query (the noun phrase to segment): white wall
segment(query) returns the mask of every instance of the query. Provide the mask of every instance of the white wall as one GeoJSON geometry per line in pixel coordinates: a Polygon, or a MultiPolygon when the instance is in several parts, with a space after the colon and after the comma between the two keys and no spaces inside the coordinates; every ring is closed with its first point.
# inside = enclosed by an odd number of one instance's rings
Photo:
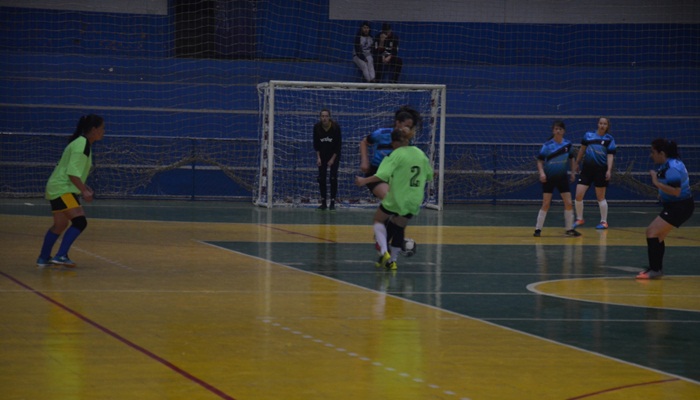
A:
{"type": "Polygon", "coordinates": [[[329,19],[346,20],[396,21],[453,22],[522,23],[584,24],[655,23],[700,23],[700,1],[696,0],[485,0],[330,0],[329,19]]]}

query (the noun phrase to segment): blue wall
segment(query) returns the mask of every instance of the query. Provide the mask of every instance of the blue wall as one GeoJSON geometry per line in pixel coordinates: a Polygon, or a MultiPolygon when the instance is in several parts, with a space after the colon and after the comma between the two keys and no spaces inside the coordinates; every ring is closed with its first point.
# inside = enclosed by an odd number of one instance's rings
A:
{"type": "MultiPolygon", "coordinates": [[[[350,60],[352,39],[361,21],[329,20],[327,1],[258,1],[251,20],[255,33],[254,60],[175,58],[175,29],[173,16],[92,13],[0,7],[0,130],[7,132],[71,132],[78,114],[95,111],[110,121],[109,134],[211,138],[257,138],[258,128],[256,83],[272,80],[359,81],[359,74],[350,60]]],[[[448,88],[447,142],[478,141],[540,143],[546,138],[552,118],[565,118],[571,140],[576,142],[585,131],[594,129],[597,115],[611,116],[617,143],[645,145],[660,134],[700,143],[700,25],[686,24],[577,25],[392,22],[394,29],[402,38],[401,55],[406,62],[401,82],[446,84],[448,88]]],[[[697,158],[689,165],[690,171],[700,171],[697,158]]],[[[216,39],[226,44],[225,36],[216,39]]]]}

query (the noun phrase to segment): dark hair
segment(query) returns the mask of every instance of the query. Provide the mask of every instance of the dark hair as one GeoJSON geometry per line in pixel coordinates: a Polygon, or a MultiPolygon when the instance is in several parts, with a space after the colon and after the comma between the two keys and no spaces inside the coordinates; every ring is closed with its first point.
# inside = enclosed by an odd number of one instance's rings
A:
{"type": "Polygon", "coordinates": [[[85,115],[80,118],[74,132],[70,137],[69,142],[71,142],[77,138],[85,135],[90,132],[91,129],[100,127],[104,123],[104,119],[100,116],[93,114],[88,114],[90,115],[85,115]]]}
{"type": "Polygon", "coordinates": [[[559,127],[563,129],[564,130],[566,130],[566,127],[564,122],[560,120],[555,120],[553,123],[551,128],[554,129],[555,127],[559,127]]]}
{"type": "Polygon", "coordinates": [[[405,105],[396,110],[394,120],[397,121],[403,121],[406,119],[405,113],[409,114],[414,123],[414,127],[418,130],[418,129],[422,124],[422,120],[420,112],[407,105],[405,105]]]}
{"type": "Polygon", "coordinates": [[[680,158],[677,145],[675,141],[662,138],[656,138],[651,144],[653,149],[658,152],[664,152],[667,158],[680,158]]]}
{"type": "Polygon", "coordinates": [[[392,28],[390,24],[386,22],[382,24],[382,31],[388,31],[392,30],[392,28]]]}
{"type": "Polygon", "coordinates": [[[391,135],[392,142],[398,141],[402,142],[406,140],[405,133],[402,129],[401,129],[396,128],[392,130],[391,135]]]}
{"type": "Polygon", "coordinates": [[[324,111],[327,112],[328,112],[330,118],[331,114],[330,110],[326,108],[322,108],[319,113],[319,115],[323,113],[324,111]]]}

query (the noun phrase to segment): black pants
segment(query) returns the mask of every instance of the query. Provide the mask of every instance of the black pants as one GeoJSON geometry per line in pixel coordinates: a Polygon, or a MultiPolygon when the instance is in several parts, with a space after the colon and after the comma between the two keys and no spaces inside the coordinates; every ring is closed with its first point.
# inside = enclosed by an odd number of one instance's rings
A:
{"type": "Polygon", "coordinates": [[[388,75],[389,83],[398,83],[402,68],[402,60],[400,57],[394,56],[391,59],[389,63],[383,63],[380,55],[375,58],[375,77],[377,82],[381,82],[384,75],[388,75]]]}
{"type": "MultiPolygon", "coordinates": [[[[322,164],[319,168],[318,180],[320,191],[321,197],[325,203],[325,201],[327,198],[327,182],[328,160],[322,160],[322,164]]],[[[330,197],[333,201],[336,199],[338,184],[338,180],[339,158],[336,158],[335,162],[330,168],[330,197]]]]}

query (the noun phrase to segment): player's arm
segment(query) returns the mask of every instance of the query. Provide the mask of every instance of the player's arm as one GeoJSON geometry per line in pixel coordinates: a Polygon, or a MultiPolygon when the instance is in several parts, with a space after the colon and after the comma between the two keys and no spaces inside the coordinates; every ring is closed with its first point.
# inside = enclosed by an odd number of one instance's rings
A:
{"type": "Polygon", "coordinates": [[[543,160],[538,158],[537,161],[537,167],[539,174],[539,178],[540,182],[545,183],[547,180],[546,174],[544,170],[544,162],[543,160]]]}
{"type": "Polygon", "coordinates": [[[654,185],[661,191],[667,194],[675,197],[679,197],[681,193],[680,180],[680,175],[679,175],[671,170],[668,170],[666,174],[667,182],[672,183],[676,182],[678,186],[661,183],[658,179],[657,175],[657,171],[653,170],[649,170],[653,186],[654,185]]]}
{"type": "Polygon", "coordinates": [[[360,187],[372,183],[384,182],[384,181],[375,175],[368,177],[355,176],[355,184],[360,187]]]}
{"type": "Polygon", "coordinates": [[[606,157],[607,164],[606,179],[606,180],[610,180],[612,175],[612,170],[614,162],[614,154],[610,153],[608,153],[606,157]]]}
{"type": "Polygon", "coordinates": [[[360,143],[359,147],[360,149],[360,168],[363,173],[367,173],[370,169],[370,165],[368,153],[368,148],[369,144],[365,136],[360,143]]]}
{"type": "Polygon", "coordinates": [[[80,177],[72,175],[68,175],[69,180],[79,189],[84,200],[88,202],[92,201],[93,197],[93,193],[92,189],[83,182],[80,177]]]}
{"type": "Polygon", "coordinates": [[[580,164],[584,156],[587,146],[585,145],[581,145],[581,147],[580,147],[577,155],[575,161],[577,165],[581,165],[580,164]]]}

